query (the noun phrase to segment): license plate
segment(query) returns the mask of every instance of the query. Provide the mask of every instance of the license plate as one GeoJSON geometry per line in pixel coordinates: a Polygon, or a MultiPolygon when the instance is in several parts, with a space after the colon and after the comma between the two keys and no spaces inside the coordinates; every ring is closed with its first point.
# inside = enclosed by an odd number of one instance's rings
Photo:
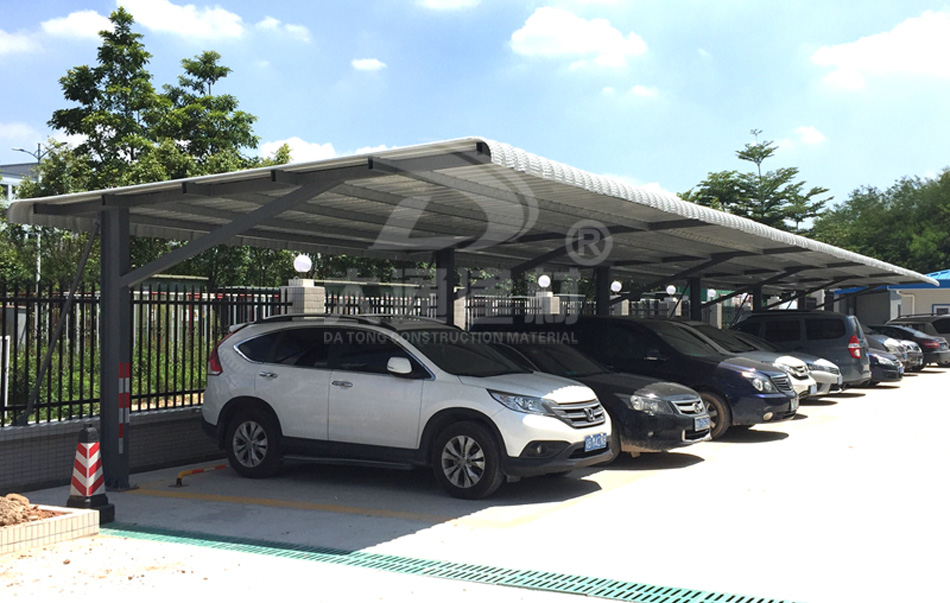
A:
{"type": "Polygon", "coordinates": [[[585,451],[587,452],[602,449],[607,447],[607,441],[608,437],[606,433],[601,433],[599,434],[589,435],[585,437],[585,451]]]}
{"type": "Polygon", "coordinates": [[[814,395],[817,393],[818,389],[818,385],[816,383],[815,385],[811,385],[809,388],[809,393],[810,395],[814,395]]]}
{"type": "Polygon", "coordinates": [[[711,422],[710,417],[702,417],[694,419],[694,431],[701,431],[710,428],[711,422]]]}

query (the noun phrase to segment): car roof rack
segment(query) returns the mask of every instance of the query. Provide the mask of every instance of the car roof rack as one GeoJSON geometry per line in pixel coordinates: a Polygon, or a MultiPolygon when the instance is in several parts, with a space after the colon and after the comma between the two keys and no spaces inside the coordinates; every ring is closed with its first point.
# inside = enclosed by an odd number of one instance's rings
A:
{"type": "Polygon", "coordinates": [[[386,320],[430,323],[440,326],[449,326],[444,323],[433,318],[409,315],[377,314],[367,314],[351,315],[320,313],[293,313],[274,315],[256,320],[253,324],[262,324],[282,322],[291,322],[295,320],[317,318],[343,322],[350,322],[358,324],[382,327],[396,331],[396,326],[386,320]]]}

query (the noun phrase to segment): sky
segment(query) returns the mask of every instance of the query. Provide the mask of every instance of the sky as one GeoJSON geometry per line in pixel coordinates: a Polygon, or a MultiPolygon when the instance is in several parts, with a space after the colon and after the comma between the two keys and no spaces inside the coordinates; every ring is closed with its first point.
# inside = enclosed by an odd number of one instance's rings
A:
{"type": "Polygon", "coordinates": [[[254,132],[262,139],[257,154],[269,156],[285,141],[297,162],[470,136],[486,137],[577,168],[680,194],[694,187],[711,172],[756,169],[735,155],[747,143],[771,141],[779,148],[762,166],[765,171],[795,166],[808,187],[822,186],[840,203],[861,186],[885,189],[904,177],[934,177],[950,165],[950,114],[950,5],[912,0],[715,0],[359,0],[216,1],[152,0],[38,0],[31,2],[5,1],[0,20],[0,164],[30,162],[29,156],[12,148],[34,149],[49,138],[68,139],[46,125],[55,110],[68,107],[58,81],[73,67],[94,64],[108,16],[121,4],[130,12],[152,58],[148,66],[155,88],[177,83],[183,60],[214,49],[233,73],[215,85],[214,93],[235,95],[242,109],[258,117],[254,132]]]}

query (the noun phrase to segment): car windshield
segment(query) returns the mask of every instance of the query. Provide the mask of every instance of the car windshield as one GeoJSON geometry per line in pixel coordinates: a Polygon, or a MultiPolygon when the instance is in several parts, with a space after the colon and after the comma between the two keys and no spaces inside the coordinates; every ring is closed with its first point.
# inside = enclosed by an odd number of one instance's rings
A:
{"type": "Polygon", "coordinates": [[[525,368],[507,358],[475,334],[467,333],[462,330],[446,329],[421,329],[402,332],[400,336],[422,352],[430,360],[445,372],[460,376],[485,377],[507,374],[528,372],[525,368]]]}
{"type": "Polygon", "coordinates": [[[605,369],[578,352],[564,344],[539,344],[535,345],[516,345],[512,346],[542,372],[570,378],[581,378],[606,373],[605,369]]]}
{"type": "Polygon", "coordinates": [[[721,347],[732,353],[739,353],[757,351],[756,347],[743,340],[731,333],[707,324],[701,325],[692,325],[704,335],[721,347]]]}
{"type": "Polygon", "coordinates": [[[779,348],[769,342],[754,335],[753,335],[739,331],[735,332],[735,336],[749,343],[755,348],[761,350],[773,352],[779,352],[779,348]]]}
{"type": "Polygon", "coordinates": [[[724,353],[694,331],[670,322],[657,321],[649,323],[649,328],[664,342],[678,352],[688,356],[720,358],[724,353]]]}

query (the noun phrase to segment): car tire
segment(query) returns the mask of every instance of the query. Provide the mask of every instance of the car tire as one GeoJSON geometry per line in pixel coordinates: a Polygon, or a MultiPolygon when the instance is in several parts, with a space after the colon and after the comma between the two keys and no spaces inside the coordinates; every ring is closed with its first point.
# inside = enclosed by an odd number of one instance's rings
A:
{"type": "Polygon", "coordinates": [[[229,424],[225,442],[230,464],[235,471],[244,477],[259,478],[270,476],[279,469],[280,461],[279,447],[281,434],[276,420],[268,413],[259,409],[249,409],[238,412],[229,424]]]}
{"type": "Polygon", "coordinates": [[[725,400],[717,394],[710,392],[700,392],[700,396],[706,407],[710,417],[711,427],[710,434],[712,439],[717,439],[724,435],[731,425],[732,417],[731,410],[725,400]]]}
{"type": "Polygon", "coordinates": [[[500,450],[495,438],[487,428],[475,422],[466,421],[451,425],[441,432],[435,441],[431,461],[436,479],[445,491],[453,497],[465,499],[479,499],[487,497],[497,490],[503,482],[505,477],[501,469],[500,450]]]}

